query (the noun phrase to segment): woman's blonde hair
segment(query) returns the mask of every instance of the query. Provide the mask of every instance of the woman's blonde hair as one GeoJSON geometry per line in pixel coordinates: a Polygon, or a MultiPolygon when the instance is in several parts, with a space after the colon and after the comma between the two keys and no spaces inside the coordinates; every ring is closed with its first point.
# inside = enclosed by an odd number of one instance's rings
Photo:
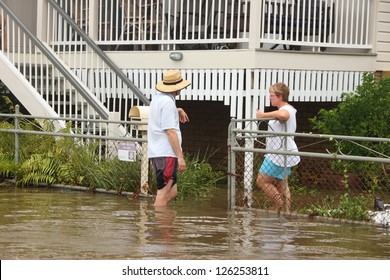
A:
{"type": "Polygon", "coordinates": [[[271,91],[273,92],[278,96],[282,95],[282,100],[286,102],[288,101],[289,94],[289,90],[288,86],[283,83],[276,83],[272,85],[271,85],[269,89],[270,93],[271,91]]]}

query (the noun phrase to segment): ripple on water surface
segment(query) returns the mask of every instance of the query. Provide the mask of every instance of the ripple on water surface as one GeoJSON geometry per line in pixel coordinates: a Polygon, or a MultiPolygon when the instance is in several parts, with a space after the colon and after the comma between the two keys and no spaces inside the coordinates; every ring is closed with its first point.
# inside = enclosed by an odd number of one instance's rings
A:
{"type": "Polygon", "coordinates": [[[18,188],[0,187],[0,259],[7,259],[390,259],[389,230],[366,225],[356,225],[321,222],[300,218],[285,217],[270,213],[246,209],[233,211],[228,211],[226,201],[219,196],[208,201],[180,201],[164,209],[155,209],[152,200],[135,200],[120,196],[44,188],[18,188]]]}

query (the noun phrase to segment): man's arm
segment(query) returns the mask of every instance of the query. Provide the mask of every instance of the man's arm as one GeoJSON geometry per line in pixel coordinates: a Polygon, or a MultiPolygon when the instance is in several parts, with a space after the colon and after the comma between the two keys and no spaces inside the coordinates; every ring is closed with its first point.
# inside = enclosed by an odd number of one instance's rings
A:
{"type": "Polygon", "coordinates": [[[177,108],[178,113],[179,115],[179,119],[181,123],[184,123],[189,122],[189,118],[185,111],[181,108],[177,108]]]}
{"type": "Polygon", "coordinates": [[[185,171],[186,168],[186,164],[183,155],[182,150],[180,146],[178,137],[177,133],[175,129],[167,129],[166,131],[168,138],[169,141],[178,159],[178,171],[180,172],[185,171]]]}

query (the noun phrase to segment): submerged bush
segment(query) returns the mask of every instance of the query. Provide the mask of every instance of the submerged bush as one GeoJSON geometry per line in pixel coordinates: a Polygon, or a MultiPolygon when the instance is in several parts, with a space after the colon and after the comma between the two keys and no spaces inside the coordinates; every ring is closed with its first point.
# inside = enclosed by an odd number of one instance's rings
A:
{"type": "Polygon", "coordinates": [[[123,191],[134,192],[138,192],[140,188],[141,174],[141,168],[140,159],[134,162],[130,162],[122,161],[117,158],[113,158],[103,162],[97,167],[90,171],[94,176],[92,177],[92,181],[94,188],[103,188],[109,190],[116,190],[119,194],[123,191]]]}
{"type": "Polygon", "coordinates": [[[335,199],[329,196],[326,196],[322,205],[313,205],[308,209],[304,211],[309,214],[315,216],[320,216],[345,219],[352,220],[365,221],[369,220],[368,203],[368,198],[362,195],[360,195],[353,197],[347,192],[340,196],[339,202],[336,202],[335,199]]]}
{"type": "Polygon", "coordinates": [[[187,169],[182,173],[178,174],[178,199],[182,199],[185,197],[208,197],[216,189],[218,182],[222,180],[225,177],[223,172],[213,170],[212,166],[208,163],[206,158],[200,159],[198,154],[192,156],[186,155],[186,161],[187,169]]]}

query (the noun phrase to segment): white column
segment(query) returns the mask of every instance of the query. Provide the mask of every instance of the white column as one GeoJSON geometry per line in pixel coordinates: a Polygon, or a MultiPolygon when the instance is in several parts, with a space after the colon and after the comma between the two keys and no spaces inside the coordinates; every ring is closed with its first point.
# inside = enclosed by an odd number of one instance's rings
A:
{"type": "Polygon", "coordinates": [[[88,17],[89,23],[89,29],[88,31],[90,38],[96,41],[98,38],[98,32],[99,24],[98,20],[99,4],[99,0],[90,0],[89,3],[89,9],[88,14],[89,12],[89,19],[88,17]]]}
{"type": "Polygon", "coordinates": [[[254,1],[248,1],[248,5],[250,5],[250,16],[249,37],[249,49],[253,49],[260,48],[260,27],[262,16],[259,16],[263,14],[262,5],[262,1],[258,0],[254,1]]]}
{"type": "Polygon", "coordinates": [[[37,33],[37,37],[42,41],[48,43],[49,40],[50,42],[50,38],[48,32],[48,26],[52,26],[48,23],[48,13],[49,7],[48,0],[37,0],[37,21],[36,25],[37,33]]]}

